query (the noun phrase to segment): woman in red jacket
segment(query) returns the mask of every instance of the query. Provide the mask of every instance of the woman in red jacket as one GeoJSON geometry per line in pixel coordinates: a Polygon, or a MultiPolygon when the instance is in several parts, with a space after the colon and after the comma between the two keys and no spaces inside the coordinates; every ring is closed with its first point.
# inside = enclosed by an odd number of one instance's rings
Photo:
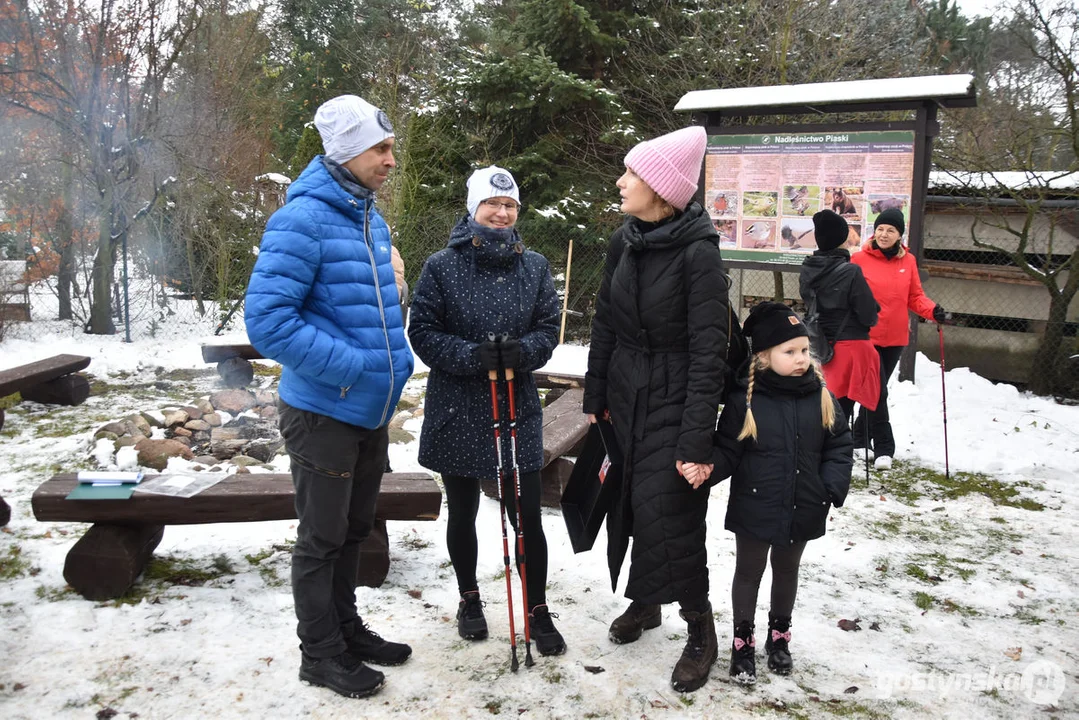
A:
{"type": "MultiPolygon", "coordinates": [[[[908,309],[929,320],[944,322],[945,310],[924,294],[915,259],[900,242],[906,227],[902,211],[890,208],[881,213],[874,222],[874,238],[852,257],[852,262],[859,266],[880,308],[877,324],[870,329],[870,338],[880,357],[880,395],[876,410],[868,414],[869,433],[877,470],[891,468],[895,445],[887,403],[887,384],[909,339],[908,309]]],[[[855,444],[865,443],[866,410],[861,408],[854,432],[855,444]]]]}

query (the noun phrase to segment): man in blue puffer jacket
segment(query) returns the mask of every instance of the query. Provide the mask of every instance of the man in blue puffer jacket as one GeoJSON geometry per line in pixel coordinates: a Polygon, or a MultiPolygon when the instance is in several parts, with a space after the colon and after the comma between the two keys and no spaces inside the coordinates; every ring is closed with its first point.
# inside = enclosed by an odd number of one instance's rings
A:
{"type": "Polygon", "coordinates": [[[292,564],[292,585],[302,653],[300,679],[350,697],[370,696],[383,686],[384,675],[363,663],[398,665],[410,657],[410,646],[389,642],[367,628],[357,614],[355,592],[360,545],[372,529],[388,443],[387,426],[415,362],[405,340],[400,299],[391,262],[392,248],[388,226],[375,208],[375,195],[394,166],[394,133],[386,114],[357,96],[344,95],[324,103],[314,117],[327,154],[315,157],[289,189],[287,203],[269,219],[247,292],[245,315],[249,341],[265,356],[281,363],[280,427],[291,461],[299,523],[292,564]]]}

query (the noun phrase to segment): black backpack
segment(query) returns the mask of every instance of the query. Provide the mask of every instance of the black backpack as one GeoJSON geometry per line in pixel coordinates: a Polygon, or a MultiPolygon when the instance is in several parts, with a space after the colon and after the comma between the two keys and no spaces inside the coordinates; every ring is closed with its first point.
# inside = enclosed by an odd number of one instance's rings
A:
{"type": "MultiPolygon", "coordinates": [[[[804,298],[806,307],[805,315],[803,321],[809,334],[811,351],[822,366],[831,361],[834,355],[834,340],[829,340],[821,328],[819,310],[817,306],[817,293],[813,291],[804,298]]],[[[851,314],[851,308],[848,309],[836,333],[837,339],[842,332],[851,314]]]]}
{"type": "MultiPolygon", "coordinates": [[[[730,292],[733,282],[729,274],[724,272],[722,277],[727,289],[728,299],[727,342],[723,359],[726,365],[721,404],[726,404],[728,396],[735,386],[739,371],[749,356],[749,346],[737,315],[733,309],[730,292]]],[[[689,283],[689,270],[691,262],[699,243],[693,243],[686,251],[684,267],[685,277],[684,284],[688,289],[689,283]]]]}

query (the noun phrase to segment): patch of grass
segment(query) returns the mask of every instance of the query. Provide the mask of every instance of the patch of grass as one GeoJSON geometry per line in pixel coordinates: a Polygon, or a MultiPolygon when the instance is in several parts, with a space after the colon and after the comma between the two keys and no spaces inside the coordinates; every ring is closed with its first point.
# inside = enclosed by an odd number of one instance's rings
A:
{"type": "Polygon", "coordinates": [[[429,541],[425,540],[415,533],[410,533],[401,540],[401,544],[411,549],[416,550],[426,549],[432,545],[429,541]]]}
{"type": "Polygon", "coordinates": [[[915,604],[921,610],[926,611],[930,609],[936,601],[935,597],[927,593],[920,591],[916,591],[913,596],[915,604]]]}
{"type": "Polygon", "coordinates": [[[957,613],[965,617],[977,617],[982,614],[973,607],[961,604],[947,598],[942,601],[941,606],[946,612],[957,613]]]}
{"type": "Polygon", "coordinates": [[[957,576],[965,582],[976,573],[976,569],[970,566],[975,562],[961,558],[950,558],[940,551],[929,553],[921,553],[911,556],[912,562],[907,564],[905,570],[907,575],[919,581],[936,583],[946,578],[940,577],[950,574],[957,576]],[[930,573],[925,569],[926,565],[934,569],[935,573],[930,573]]]}
{"type": "Polygon", "coordinates": [[[1044,623],[1045,619],[1035,614],[1034,608],[1030,605],[1024,605],[1017,608],[1014,617],[1023,624],[1036,625],[1040,625],[1044,623]]]}
{"type": "Polygon", "coordinates": [[[832,716],[838,717],[865,718],[872,720],[886,720],[892,717],[890,713],[870,707],[862,703],[853,701],[849,702],[837,698],[820,703],[821,710],[832,716]]]}
{"type": "Polygon", "coordinates": [[[22,398],[21,393],[17,392],[0,398],[0,409],[7,410],[22,402],[22,398]]]}
{"type": "Polygon", "coordinates": [[[913,563],[908,563],[905,567],[905,574],[919,581],[928,583],[930,580],[929,574],[920,566],[913,563]]]}
{"type": "Polygon", "coordinates": [[[255,554],[246,554],[245,558],[250,564],[257,565],[274,554],[274,549],[270,548],[255,554]]]}
{"type": "Polygon", "coordinates": [[[561,671],[557,670],[557,666],[549,665],[544,667],[543,673],[543,677],[548,683],[555,684],[561,684],[563,677],[561,671]]]}
{"type": "Polygon", "coordinates": [[[177,368],[167,371],[159,370],[157,376],[159,379],[172,381],[189,383],[197,378],[210,376],[216,374],[216,369],[211,366],[206,368],[177,368]]]}
{"type": "Polygon", "coordinates": [[[40,586],[35,589],[35,596],[40,600],[47,602],[57,602],[70,599],[76,596],[75,591],[68,586],[60,587],[54,587],[40,586]]]}
{"type": "Polygon", "coordinates": [[[31,573],[31,566],[28,560],[22,556],[22,551],[20,546],[16,544],[12,544],[8,549],[6,554],[0,554],[0,579],[7,580],[15,579],[31,573]]]}
{"type": "Polygon", "coordinates": [[[280,378],[282,371],[282,366],[276,363],[272,364],[257,363],[252,363],[254,375],[280,378]]]}
{"type": "Polygon", "coordinates": [[[890,511],[884,519],[878,520],[872,522],[873,535],[878,538],[885,539],[893,538],[899,535],[903,524],[904,515],[897,513],[892,513],[890,511]]]}
{"type": "Polygon", "coordinates": [[[1022,495],[1021,489],[1044,489],[1041,485],[1025,481],[1006,483],[981,473],[956,472],[947,477],[942,473],[897,460],[891,471],[880,474],[879,480],[886,495],[890,495],[907,504],[913,504],[923,497],[928,496],[936,501],[953,500],[969,495],[982,495],[995,504],[1033,511],[1045,510],[1043,504],[1022,495]]]}
{"type": "Polygon", "coordinates": [[[678,698],[680,703],[684,706],[688,708],[694,706],[694,698],[692,695],[680,694],[679,693],[678,698]]]}
{"type": "Polygon", "coordinates": [[[498,700],[491,700],[484,704],[484,708],[491,714],[494,715],[500,714],[503,702],[504,701],[498,700]]]}
{"type": "Polygon", "coordinates": [[[153,582],[171,585],[194,586],[201,586],[225,576],[237,573],[230,562],[224,555],[218,555],[213,560],[209,568],[201,567],[197,561],[190,559],[171,556],[160,558],[156,557],[152,558],[143,575],[144,582],[153,582]]]}
{"type": "Polygon", "coordinates": [[[1007,520],[1005,518],[997,516],[988,518],[991,521],[1000,524],[1006,524],[1007,520]]]}

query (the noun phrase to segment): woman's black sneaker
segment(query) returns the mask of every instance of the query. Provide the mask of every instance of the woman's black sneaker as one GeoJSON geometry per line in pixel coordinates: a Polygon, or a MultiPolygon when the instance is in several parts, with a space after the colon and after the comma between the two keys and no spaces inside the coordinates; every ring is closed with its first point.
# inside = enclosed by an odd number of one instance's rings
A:
{"type": "Polygon", "coordinates": [[[558,615],[550,613],[546,605],[537,605],[530,614],[530,624],[531,638],[535,641],[537,649],[541,655],[548,656],[563,654],[566,650],[566,644],[563,637],[555,627],[552,619],[558,615]]]}
{"type": "Polygon", "coordinates": [[[376,693],[381,689],[384,683],[384,674],[367,666],[360,660],[346,652],[331,658],[314,658],[302,652],[299,679],[310,684],[330,689],[337,693],[346,697],[357,698],[367,697],[376,693]]]}
{"type": "Polygon", "coordinates": [[[459,635],[463,638],[470,640],[481,640],[488,637],[488,627],[483,612],[483,604],[478,591],[470,591],[462,594],[457,614],[457,622],[459,635]]]}

